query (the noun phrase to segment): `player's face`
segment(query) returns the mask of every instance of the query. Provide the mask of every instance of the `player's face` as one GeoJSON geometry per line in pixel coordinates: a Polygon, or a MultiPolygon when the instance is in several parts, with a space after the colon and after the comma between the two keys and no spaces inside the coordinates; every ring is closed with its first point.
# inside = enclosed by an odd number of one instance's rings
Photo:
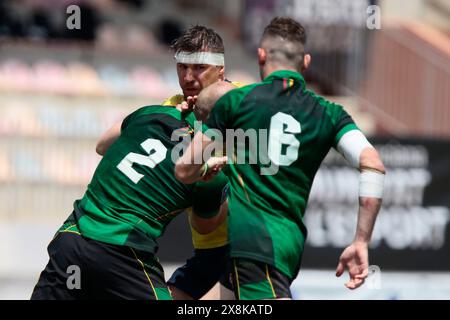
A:
{"type": "Polygon", "coordinates": [[[216,66],[205,64],[189,64],[177,63],[177,72],[179,80],[179,83],[185,97],[191,96],[198,95],[202,89],[210,85],[211,84],[224,79],[224,67],[220,66],[216,66]]]}

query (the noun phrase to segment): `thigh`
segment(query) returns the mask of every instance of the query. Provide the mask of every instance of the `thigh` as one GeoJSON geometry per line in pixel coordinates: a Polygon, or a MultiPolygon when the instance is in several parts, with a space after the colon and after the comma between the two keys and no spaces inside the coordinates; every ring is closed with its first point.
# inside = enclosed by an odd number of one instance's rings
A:
{"type": "Polygon", "coordinates": [[[194,299],[199,299],[207,293],[221,278],[225,274],[227,269],[226,267],[228,259],[229,250],[228,246],[220,247],[219,248],[195,250],[195,253],[193,257],[187,260],[187,262],[176,270],[168,281],[169,285],[182,291],[194,299]]]}
{"type": "Polygon", "coordinates": [[[89,285],[89,291],[94,299],[121,299],[144,300],[170,300],[171,297],[165,282],[163,269],[153,254],[137,250],[130,247],[113,245],[90,240],[96,244],[89,247],[89,251],[85,252],[86,262],[89,267],[87,276],[89,285]]]}
{"type": "Polygon", "coordinates": [[[280,299],[292,297],[290,289],[291,280],[272,266],[262,262],[243,258],[234,258],[230,260],[231,262],[231,277],[236,298],[240,300],[280,299]]]}
{"type": "Polygon", "coordinates": [[[88,298],[88,294],[86,290],[86,280],[80,275],[84,267],[82,257],[82,253],[85,244],[79,234],[66,232],[57,234],[48,246],[49,261],[45,268],[41,273],[38,281],[33,291],[31,298],[33,300],[70,300],[88,298]]]}

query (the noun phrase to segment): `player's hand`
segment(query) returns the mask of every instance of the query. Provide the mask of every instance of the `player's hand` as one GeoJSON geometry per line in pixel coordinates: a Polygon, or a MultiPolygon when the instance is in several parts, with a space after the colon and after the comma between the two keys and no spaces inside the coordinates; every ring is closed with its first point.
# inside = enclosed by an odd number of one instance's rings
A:
{"type": "Polygon", "coordinates": [[[211,157],[206,163],[207,167],[207,171],[206,172],[203,176],[201,180],[206,182],[210,180],[216,176],[223,168],[227,163],[227,156],[214,156],[216,157],[211,157]]]}
{"type": "Polygon", "coordinates": [[[188,96],[186,100],[176,106],[178,110],[179,110],[182,112],[186,112],[191,111],[194,109],[196,101],[197,101],[197,95],[193,96],[188,96]]]}
{"type": "Polygon", "coordinates": [[[344,285],[348,288],[352,290],[358,288],[364,283],[365,279],[368,275],[368,269],[369,265],[368,258],[368,244],[364,242],[354,242],[344,250],[340,257],[338,265],[336,271],[336,276],[340,277],[344,272],[346,268],[349,272],[350,280],[344,285]]]}

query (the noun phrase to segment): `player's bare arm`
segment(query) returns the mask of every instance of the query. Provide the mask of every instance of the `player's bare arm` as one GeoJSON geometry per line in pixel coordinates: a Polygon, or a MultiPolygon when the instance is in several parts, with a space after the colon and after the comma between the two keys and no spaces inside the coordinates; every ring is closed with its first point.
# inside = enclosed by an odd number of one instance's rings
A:
{"type": "Polygon", "coordinates": [[[208,180],[220,171],[227,163],[227,156],[215,157],[207,157],[209,156],[203,153],[207,146],[214,142],[211,139],[201,132],[197,132],[182,157],[180,157],[175,166],[175,175],[178,180],[186,184],[190,184],[200,180],[208,180]]]}
{"type": "Polygon", "coordinates": [[[120,135],[122,122],[121,120],[120,122],[116,123],[105,132],[102,135],[97,143],[96,147],[96,151],[99,155],[103,156],[111,145],[115,142],[120,135]]]}
{"type": "Polygon", "coordinates": [[[344,135],[339,144],[338,149],[353,166],[358,166],[361,173],[360,178],[359,203],[359,208],[357,226],[355,236],[353,241],[343,252],[340,257],[336,272],[336,276],[341,276],[347,268],[350,277],[349,281],[345,283],[346,287],[353,290],[361,286],[368,275],[369,262],[368,255],[368,248],[375,222],[377,216],[381,206],[385,168],[377,151],[370,145],[361,132],[354,130],[344,135]]]}
{"type": "MultiPolygon", "coordinates": [[[[207,147],[214,142],[207,135],[200,131],[195,134],[193,139],[183,155],[177,162],[175,168],[175,174],[178,180],[187,184],[202,180],[209,180],[223,168],[227,162],[227,156],[212,156],[208,153],[204,152],[207,147]]],[[[195,101],[194,113],[199,121],[206,121],[212,109],[217,101],[221,96],[235,88],[233,84],[221,81],[207,87],[201,91],[195,101]]]]}

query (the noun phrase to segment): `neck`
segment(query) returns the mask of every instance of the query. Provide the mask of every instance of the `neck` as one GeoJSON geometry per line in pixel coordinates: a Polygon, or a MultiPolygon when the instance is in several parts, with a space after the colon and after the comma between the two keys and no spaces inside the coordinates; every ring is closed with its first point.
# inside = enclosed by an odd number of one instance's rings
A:
{"type": "Polygon", "coordinates": [[[262,80],[268,76],[272,73],[277,71],[286,70],[292,71],[300,73],[295,67],[282,65],[265,65],[261,70],[261,76],[262,80]]]}

